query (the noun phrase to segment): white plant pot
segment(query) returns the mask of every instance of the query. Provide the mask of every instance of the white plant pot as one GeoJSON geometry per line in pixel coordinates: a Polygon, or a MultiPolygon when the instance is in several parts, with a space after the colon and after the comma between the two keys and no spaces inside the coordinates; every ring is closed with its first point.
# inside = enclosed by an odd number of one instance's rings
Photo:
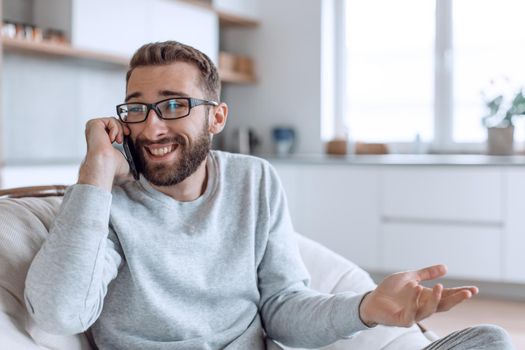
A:
{"type": "Polygon", "coordinates": [[[514,153],[514,149],[513,145],[514,141],[514,126],[500,128],[496,127],[487,128],[487,153],[490,155],[511,155],[514,153]]]}

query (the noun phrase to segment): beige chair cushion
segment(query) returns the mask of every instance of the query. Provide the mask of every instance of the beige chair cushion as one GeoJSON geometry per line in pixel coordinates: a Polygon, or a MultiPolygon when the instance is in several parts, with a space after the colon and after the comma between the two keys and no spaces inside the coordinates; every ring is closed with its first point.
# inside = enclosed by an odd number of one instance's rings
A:
{"type": "Polygon", "coordinates": [[[33,349],[62,349],[66,350],[85,349],[91,349],[85,336],[58,336],[47,333],[38,328],[28,314],[25,307],[23,295],[26,274],[32,260],[47,236],[49,228],[61,202],[61,197],[46,197],[38,198],[0,199],[0,348],[33,349]],[[20,336],[27,333],[27,338],[20,336]]]}

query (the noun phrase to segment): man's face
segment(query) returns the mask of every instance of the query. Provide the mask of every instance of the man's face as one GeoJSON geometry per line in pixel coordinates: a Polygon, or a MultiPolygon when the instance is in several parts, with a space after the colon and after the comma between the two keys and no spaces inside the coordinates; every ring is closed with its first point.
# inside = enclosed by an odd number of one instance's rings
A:
{"type": "MultiPolygon", "coordinates": [[[[193,107],[189,116],[174,120],[163,120],[158,117],[155,111],[151,110],[146,121],[136,124],[128,124],[131,131],[131,137],[143,169],[143,174],[148,181],[157,186],[170,186],[178,184],[195,172],[200,165],[206,158],[211,146],[210,134],[208,128],[208,106],[193,107]]],[[[200,83],[199,72],[195,66],[183,62],[180,62],[161,66],[137,67],[132,73],[128,82],[127,91],[127,102],[154,103],[158,101],[172,97],[190,97],[206,99],[200,83]]]]}

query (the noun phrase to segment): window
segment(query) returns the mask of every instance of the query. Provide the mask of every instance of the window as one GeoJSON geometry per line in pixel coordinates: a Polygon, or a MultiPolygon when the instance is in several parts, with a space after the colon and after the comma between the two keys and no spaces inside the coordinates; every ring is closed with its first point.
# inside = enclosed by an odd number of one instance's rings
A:
{"type": "MultiPolygon", "coordinates": [[[[525,83],[525,32],[521,25],[525,11],[525,2],[518,0],[487,0],[483,1],[469,0],[456,0],[452,2],[453,54],[453,89],[454,93],[453,108],[454,112],[453,125],[453,142],[482,142],[485,138],[485,131],[480,122],[480,116],[487,114],[481,101],[481,90],[488,88],[490,79],[499,81],[502,89],[509,89],[514,92],[525,83]],[[508,82],[501,82],[508,78],[508,82]]],[[[524,127],[517,127],[515,137],[521,141],[525,139],[523,132],[524,127]]]]}
{"type": "Polygon", "coordinates": [[[433,87],[434,8],[432,2],[427,0],[398,0],[394,1],[372,0],[354,0],[347,3],[346,11],[347,15],[346,36],[347,58],[348,65],[347,74],[348,127],[351,138],[372,141],[412,141],[417,134],[428,141],[433,137],[432,119],[433,87]],[[402,13],[402,17],[392,15],[396,13],[402,13]],[[411,9],[406,11],[399,9],[411,9]]]}
{"type": "MultiPolygon", "coordinates": [[[[491,80],[506,77],[517,87],[525,84],[525,33],[521,28],[520,14],[525,13],[525,2],[518,0],[345,0],[345,9],[340,16],[344,24],[337,27],[345,33],[340,36],[346,51],[338,70],[344,72],[344,88],[338,92],[346,107],[339,117],[347,127],[350,139],[375,142],[408,143],[416,139],[433,144],[436,149],[443,150],[473,143],[481,144],[487,136],[480,120],[485,113],[481,92],[491,80]]],[[[525,125],[516,129],[516,139],[525,141],[525,125]]]]}

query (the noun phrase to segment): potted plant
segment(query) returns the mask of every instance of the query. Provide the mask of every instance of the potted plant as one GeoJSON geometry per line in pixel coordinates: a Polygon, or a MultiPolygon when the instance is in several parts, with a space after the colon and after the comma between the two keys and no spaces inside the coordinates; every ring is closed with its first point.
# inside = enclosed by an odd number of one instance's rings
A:
{"type": "MultiPolygon", "coordinates": [[[[515,117],[521,116],[525,114],[525,97],[521,87],[517,92],[503,93],[499,92],[492,97],[488,97],[486,92],[482,92],[483,99],[488,110],[488,114],[482,118],[483,125],[487,128],[487,132],[488,154],[495,155],[509,155],[513,154],[514,126],[515,117]],[[507,98],[510,94],[511,98],[507,98]]],[[[491,86],[495,85],[494,81],[491,81],[491,86]]]]}

